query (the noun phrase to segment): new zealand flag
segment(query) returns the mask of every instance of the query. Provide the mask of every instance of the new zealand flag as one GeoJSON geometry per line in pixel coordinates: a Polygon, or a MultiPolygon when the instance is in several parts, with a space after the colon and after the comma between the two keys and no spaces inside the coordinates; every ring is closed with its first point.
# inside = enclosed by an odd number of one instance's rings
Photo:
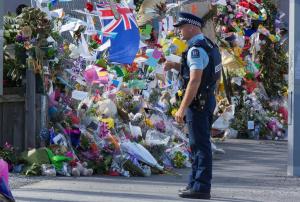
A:
{"type": "MultiPolygon", "coordinates": [[[[100,13],[100,19],[102,26],[102,32],[107,33],[112,33],[110,32],[117,33],[116,38],[111,38],[111,46],[109,50],[109,61],[122,64],[132,64],[133,60],[134,60],[139,49],[140,36],[138,26],[134,15],[128,6],[125,2],[122,2],[117,4],[113,4],[120,18],[116,19],[113,11],[111,7],[108,3],[101,3],[97,4],[97,9],[100,13]]],[[[108,40],[108,38],[104,36],[104,41],[108,40]]]]}

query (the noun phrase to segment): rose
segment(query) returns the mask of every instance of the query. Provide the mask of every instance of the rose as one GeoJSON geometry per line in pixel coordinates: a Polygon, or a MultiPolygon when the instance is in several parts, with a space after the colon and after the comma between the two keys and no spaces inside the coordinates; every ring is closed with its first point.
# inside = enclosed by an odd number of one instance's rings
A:
{"type": "Polygon", "coordinates": [[[94,9],[93,4],[89,2],[87,2],[86,5],[86,9],[90,12],[92,12],[94,9]]]}

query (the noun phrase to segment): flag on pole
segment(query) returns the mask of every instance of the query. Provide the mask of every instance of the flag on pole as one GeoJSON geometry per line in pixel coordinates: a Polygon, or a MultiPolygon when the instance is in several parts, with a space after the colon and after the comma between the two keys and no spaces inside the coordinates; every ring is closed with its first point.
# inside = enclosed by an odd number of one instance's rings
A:
{"type": "Polygon", "coordinates": [[[113,4],[118,14],[118,18],[116,18],[111,6],[109,3],[101,3],[97,4],[97,10],[99,13],[100,19],[102,26],[102,32],[107,33],[113,32],[118,34],[114,38],[110,38],[103,36],[103,41],[110,39],[111,41],[111,46],[109,49],[109,62],[113,62],[123,64],[131,64],[135,58],[139,48],[140,36],[138,26],[134,15],[131,10],[125,2],[113,4]]]}

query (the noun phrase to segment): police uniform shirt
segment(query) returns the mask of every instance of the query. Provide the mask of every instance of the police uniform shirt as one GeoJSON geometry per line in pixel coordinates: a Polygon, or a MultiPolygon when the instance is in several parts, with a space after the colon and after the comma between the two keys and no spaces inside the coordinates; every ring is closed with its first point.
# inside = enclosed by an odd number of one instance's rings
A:
{"type": "MultiPolygon", "coordinates": [[[[204,70],[208,64],[209,63],[209,59],[208,55],[204,49],[199,47],[193,47],[188,50],[187,59],[187,64],[191,71],[192,70],[204,70]]],[[[198,34],[192,38],[187,42],[189,46],[190,46],[198,40],[205,40],[205,39],[203,34],[198,34]]]]}

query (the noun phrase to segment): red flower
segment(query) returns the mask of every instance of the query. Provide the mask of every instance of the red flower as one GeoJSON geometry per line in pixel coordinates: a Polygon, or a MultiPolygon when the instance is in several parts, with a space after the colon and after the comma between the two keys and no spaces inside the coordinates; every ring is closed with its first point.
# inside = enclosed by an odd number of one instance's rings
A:
{"type": "Polygon", "coordinates": [[[78,160],[73,160],[69,162],[69,165],[73,168],[77,166],[77,164],[78,160]]]}
{"type": "Polygon", "coordinates": [[[256,87],[257,89],[257,85],[255,81],[246,79],[245,77],[244,79],[244,83],[245,81],[244,88],[246,88],[246,89],[249,94],[253,92],[256,87]]]}
{"type": "Polygon", "coordinates": [[[92,40],[93,40],[98,44],[102,44],[102,42],[98,35],[97,34],[92,36],[92,40]]]}
{"type": "Polygon", "coordinates": [[[250,3],[246,1],[242,1],[238,4],[241,6],[247,8],[256,13],[260,13],[259,12],[258,8],[251,3],[250,3]]]}
{"type": "Polygon", "coordinates": [[[285,122],[287,123],[288,121],[288,111],[285,107],[281,106],[280,108],[279,106],[278,113],[282,115],[285,122]]]}
{"type": "Polygon", "coordinates": [[[89,2],[87,2],[86,5],[86,9],[90,12],[92,12],[94,9],[93,4],[89,2]]]}
{"type": "Polygon", "coordinates": [[[133,73],[138,71],[138,64],[136,63],[131,64],[133,65],[127,65],[126,69],[127,69],[128,72],[133,73]]]}

